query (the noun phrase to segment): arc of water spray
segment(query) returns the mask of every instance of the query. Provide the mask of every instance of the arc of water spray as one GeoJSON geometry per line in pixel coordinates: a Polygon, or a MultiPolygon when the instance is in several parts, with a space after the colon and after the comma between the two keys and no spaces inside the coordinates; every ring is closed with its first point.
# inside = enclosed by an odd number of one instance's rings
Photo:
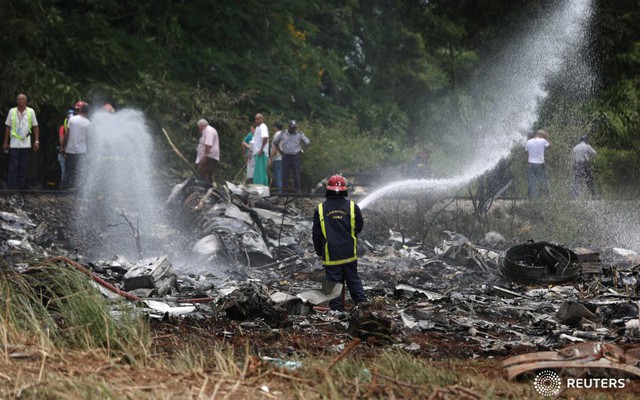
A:
{"type": "MultiPolygon", "coordinates": [[[[446,193],[460,187],[495,167],[500,160],[510,154],[514,146],[524,144],[524,132],[530,130],[537,118],[538,105],[547,95],[544,85],[563,68],[566,62],[574,58],[580,43],[584,39],[591,12],[591,0],[569,0],[563,2],[540,21],[535,21],[535,24],[525,36],[504,51],[501,58],[480,77],[474,86],[481,89],[479,95],[485,96],[493,100],[493,113],[487,113],[483,110],[477,110],[474,124],[475,130],[468,133],[479,138],[475,149],[460,149],[456,153],[460,163],[466,167],[459,175],[446,179],[416,179],[394,182],[377,190],[363,199],[359,204],[364,209],[385,195],[400,193],[404,196],[419,195],[428,192],[446,193]]],[[[451,127],[452,132],[460,127],[451,127]]]]}

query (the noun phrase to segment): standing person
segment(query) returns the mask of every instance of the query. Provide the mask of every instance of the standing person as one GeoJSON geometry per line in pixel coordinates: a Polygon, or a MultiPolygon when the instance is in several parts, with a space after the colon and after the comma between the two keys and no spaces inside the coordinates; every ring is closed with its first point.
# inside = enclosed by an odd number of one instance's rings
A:
{"type": "Polygon", "coordinates": [[[289,174],[292,172],[295,192],[301,192],[301,185],[300,174],[302,146],[309,146],[310,140],[305,136],[303,132],[297,130],[297,124],[295,120],[291,120],[288,125],[288,131],[279,135],[277,139],[274,139],[274,143],[279,153],[282,154],[282,167],[283,173],[282,177],[283,183],[283,192],[289,192],[288,185],[289,174]]]}
{"type": "MultiPolygon", "coordinates": [[[[278,193],[282,193],[282,156],[274,144],[272,144],[269,162],[271,164],[273,176],[278,193]]],[[[281,133],[283,128],[283,124],[278,121],[274,123],[274,127],[276,131],[273,138],[273,143],[276,139],[281,133]]]]}
{"type": "Polygon", "coordinates": [[[61,171],[61,175],[60,180],[61,184],[64,180],[65,172],[65,156],[63,152],[64,137],[66,128],[68,124],[69,119],[75,114],[75,109],[70,109],[66,111],[66,115],[62,125],[59,128],[58,137],[59,141],[58,146],[58,160],[60,165],[61,171]]]}
{"type": "Polygon", "coordinates": [[[200,178],[206,182],[215,186],[214,171],[219,161],[220,155],[219,140],[217,131],[210,125],[206,119],[200,119],[197,124],[199,129],[201,132],[201,136],[197,150],[197,155],[196,159],[197,169],[200,178]]]}
{"type": "Polygon", "coordinates": [[[92,131],[92,125],[90,121],[87,117],[89,105],[83,101],[78,101],[75,105],[75,110],[77,114],[69,118],[63,139],[62,150],[65,157],[65,177],[62,183],[63,190],[78,186],[79,178],[82,174],[84,167],[84,158],[88,149],[88,141],[92,131]]]}
{"type": "Polygon", "coordinates": [[[102,109],[104,111],[111,114],[115,113],[115,111],[114,107],[109,103],[107,102],[103,104],[102,109]]]}
{"type": "Polygon", "coordinates": [[[31,148],[31,135],[34,135],[33,151],[37,152],[39,148],[39,129],[35,111],[27,105],[28,100],[26,94],[20,93],[17,97],[17,107],[11,108],[8,113],[5,123],[6,126],[4,138],[3,149],[9,153],[9,165],[7,185],[9,189],[24,189],[26,184],[31,148]]]}
{"type": "Polygon", "coordinates": [[[247,183],[251,180],[252,181],[254,174],[255,163],[253,158],[251,149],[252,149],[255,131],[255,125],[252,124],[250,128],[250,132],[246,135],[241,144],[243,150],[243,154],[247,168],[246,169],[246,176],[245,183],[247,183]]]}
{"type": "Polygon", "coordinates": [[[596,195],[592,169],[591,159],[597,155],[596,151],[589,144],[589,139],[588,135],[584,135],[580,140],[580,143],[573,148],[572,153],[574,164],[574,179],[572,191],[572,198],[576,198],[578,196],[579,192],[580,181],[584,179],[593,199],[596,195]]]}
{"type": "Polygon", "coordinates": [[[545,195],[549,195],[549,187],[547,171],[546,171],[544,158],[545,150],[551,146],[547,132],[543,130],[538,130],[534,136],[525,143],[525,150],[528,154],[528,194],[529,198],[537,198],[540,194],[545,195]]]}
{"type": "MultiPolygon", "coordinates": [[[[352,299],[356,304],[366,302],[363,286],[357,272],[357,234],[363,230],[363,220],[360,208],[352,201],[347,198],[348,194],[347,183],[344,177],[340,175],[334,175],[326,182],[326,200],[318,206],[314,214],[312,236],[315,252],[322,259],[322,263],[325,268],[326,279],[331,282],[346,284],[352,299]]],[[[339,297],[329,301],[329,305],[332,310],[344,311],[343,299],[339,297]]]]}
{"type": "Polygon", "coordinates": [[[409,164],[408,173],[411,178],[418,179],[426,179],[429,175],[429,161],[431,152],[428,147],[421,147],[409,164]]]}
{"type": "Polygon", "coordinates": [[[253,139],[254,141],[252,148],[253,157],[255,164],[254,168],[253,183],[267,186],[269,185],[267,172],[267,168],[269,143],[269,131],[267,126],[264,122],[264,116],[259,112],[255,117],[255,123],[256,127],[253,139]]]}

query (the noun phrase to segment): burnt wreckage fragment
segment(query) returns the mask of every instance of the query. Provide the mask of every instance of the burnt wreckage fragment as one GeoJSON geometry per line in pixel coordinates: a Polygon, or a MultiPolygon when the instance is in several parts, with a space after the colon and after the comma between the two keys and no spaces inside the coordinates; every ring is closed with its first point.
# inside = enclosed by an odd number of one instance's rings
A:
{"type": "Polygon", "coordinates": [[[572,281],[576,279],[580,271],[580,265],[578,257],[572,250],[547,242],[541,241],[524,243],[511,247],[502,254],[499,271],[506,278],[521,283],[538,283],[553,284],[572,281]]]}

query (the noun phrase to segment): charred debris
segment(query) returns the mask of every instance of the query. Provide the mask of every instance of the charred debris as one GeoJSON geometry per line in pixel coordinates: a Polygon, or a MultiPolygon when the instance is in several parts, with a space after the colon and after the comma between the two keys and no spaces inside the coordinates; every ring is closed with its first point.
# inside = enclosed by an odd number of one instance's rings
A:
{"type": "MultiPolygon", "coordinates": [[[[155,320],[227,320],[246,330],[292,329],[317,334],[329,326],[345,333],[344,337],[366,341],[370,345],[398,347],[426,357],[448,357],[439,346],[458,344],[450,353],[462,357],[503,357],[521,353],[520,358],[504,361],[510,378],[534,368],[533,363],[544,361],[560,367],[562,361],[575,363],[579,353],[589,353],[589,360],[605,358],[606,354],[630,355],[610,362],[628,372],[637,373],[639,322],[640,257],[633,251],[616,248],[600,250],[567,247],[542,241],[510,244],[493,231],[480,243],[473,243],[461,233],[443,232],[443,240],[435,245],[391,237],[375,244],[364,235],[359,242],[359,270],[370,302],[342,313],[324,309],[327,299],[343,295],[342,286],[324,282],[324,272],[310,244],[312,213],[319,199],[268,197],[257,188],[229,184],[213,189],[191,179],[175,186],[164,203],[174,222],[168,234],[165,228],[162,254],[149,254],[137,261],[114,253],[109,259],[84,257],[70,233],[64,204],[72,199],[42,196],[8,196],[0,198],[0,252],[5,272],[23,274],[46,259],[70,260],[83,266],[105,296],[118,297],[125,294],[139,310],[155,320]]],[[[236,334],[221,326],[222,335],[236,334]]]]}

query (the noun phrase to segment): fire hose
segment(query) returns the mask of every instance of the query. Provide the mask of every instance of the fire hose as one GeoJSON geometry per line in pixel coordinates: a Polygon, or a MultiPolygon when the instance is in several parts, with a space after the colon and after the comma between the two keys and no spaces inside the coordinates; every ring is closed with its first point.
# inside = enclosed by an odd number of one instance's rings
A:
{"type": "Polygon", "coordinates": [[[94,281],[113,292],[133,301],[140,301],[141,298],[121,290],[108,282],[97,276],[80,264],[66,257],[61,256],[57,257],[54,257],[47,260],[44,262],[62,261],[75,267],[80,271],[91,278],[94,281]]]}

